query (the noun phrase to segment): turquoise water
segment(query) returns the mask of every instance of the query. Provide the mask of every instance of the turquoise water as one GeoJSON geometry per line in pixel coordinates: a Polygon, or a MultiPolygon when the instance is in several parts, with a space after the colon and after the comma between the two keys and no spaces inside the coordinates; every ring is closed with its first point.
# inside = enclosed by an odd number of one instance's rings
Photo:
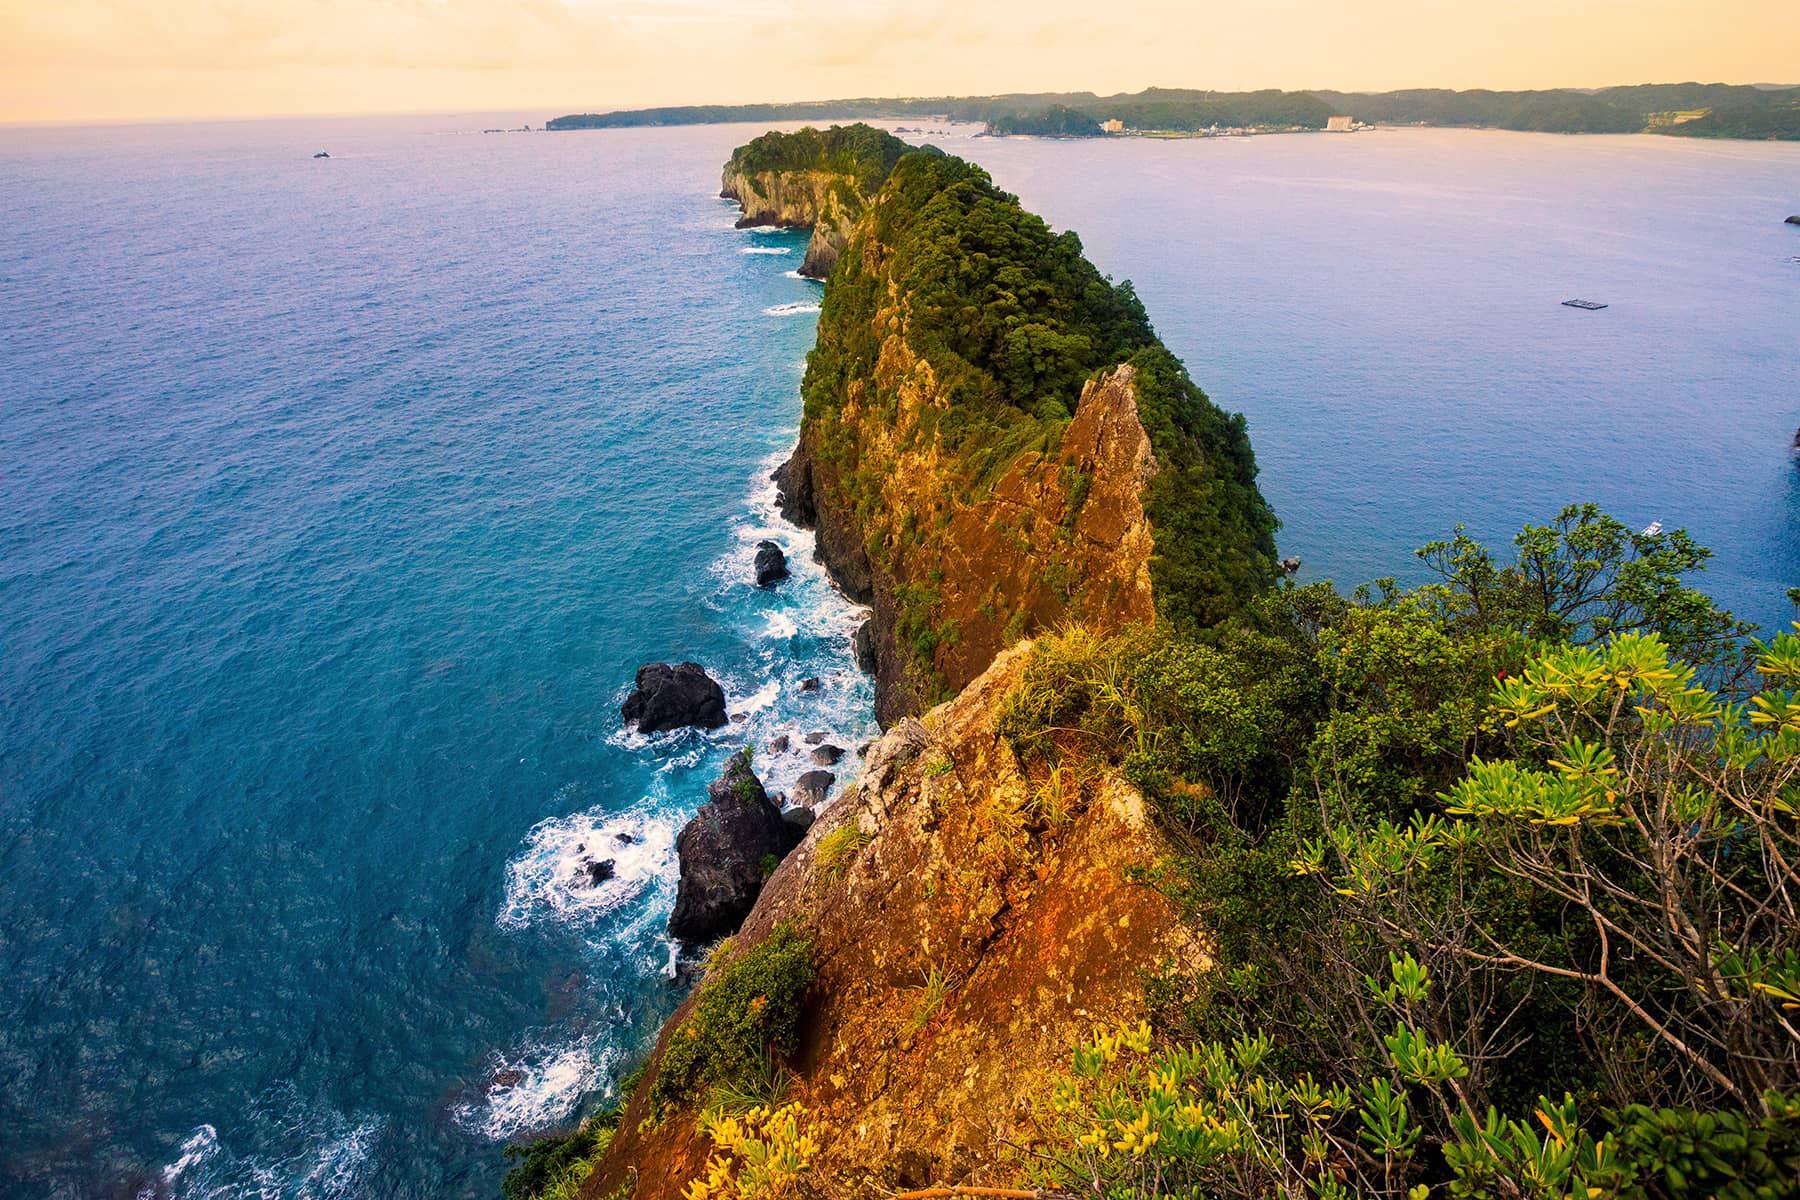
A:
{"type": "MultiPolygon", "coordinates": [[[[660,927],[672,899],[672,836],[733,744],[822,728],[852,747],[872,731],[868,685],[849,665],[856,620],[806,559],[807,538],[775,520],[764,475],[793,438],[816,285],[791,277],[801,238],[732,230],[733,208],[713,197],[719,165],[746,127],[482,136],[519,116],[0,132],[0,832],[0,1196],[490,1197],[502,1141],[592,1108],[678,996],[660,927]],[[623,736],[616,707],[638,661],[691,656],[713,667],[745,722],[712,735],[623,736]],[[798,577],[770,595],[745,583],[760,536],[786,543],[798,577]],[[599,891],[581,886],[577,848],[635,835],[599,891]]],[[[1173,143],[952,140],[1139,288],[1163,334],[1220,402],[1249,414],[1267,491],[1309,573],[1352,581],[1409,568],[1407,550],[1459,521],[1494,537],[1571,499],[1598,498],[1635,523],[1687,524],[1719,551],[1710,583],[1746,615],[1773,622],[1800,573],[1800,472],[1788,447],[1800,407],[1800,233],[1779,220],[1800,207],[1800,148],[1414,131],[1388,134],[1173,143]],[[1574,294],[1612,302],[1601,314],[1560,308],[1574,294]]],[[[805,765],[792,756],[763,763],[779,787],[805,765]]]]}

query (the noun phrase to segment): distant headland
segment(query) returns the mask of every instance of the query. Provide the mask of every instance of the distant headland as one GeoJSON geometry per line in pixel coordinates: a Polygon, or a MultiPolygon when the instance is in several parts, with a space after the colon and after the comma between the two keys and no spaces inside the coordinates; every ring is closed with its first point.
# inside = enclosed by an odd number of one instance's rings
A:
{"type": "Polygon", "coordinates": [[[1413,125],[1569,133],[1651,133],[1690,137],[1800,140],[1800,87],[1688,83],[1519,91],[1416,89],[1374,93],[1266,90],[1243,92],[1151,88],[1134,94],[1030,93],[964,97],[847,99],[785,103],[664,107],[559,116],[546,123],[549,130],[565,130],[722,123],[936,117],[984,124],[989,135],[1026,134],[1069,137],[1340,130],[1363,125],[1413,125]]]}

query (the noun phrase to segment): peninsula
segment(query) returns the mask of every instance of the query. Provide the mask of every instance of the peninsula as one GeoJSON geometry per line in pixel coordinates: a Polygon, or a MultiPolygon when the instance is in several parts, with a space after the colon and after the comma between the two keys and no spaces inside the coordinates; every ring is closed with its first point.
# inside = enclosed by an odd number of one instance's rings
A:
{"type": "MultiPolygon", "coordinates": [[[[797,448],[776,474],[785,513],[816,530],[819,558],[875,615],[858,642],[886,731],[791,851],[733,864],[763,878],[747,917],[706,954],[699,979],[606,1113],[516,1151],[507,1200],[717,1200],[924,1195],[1470,1197],[1791,1195],[1800,1161],[1800,935],[1800,826],[1800,636],[1784,633],[1741,658],[1743,627],[1683,581],[1709,554],[1681,530],[1634,532],[1590,505],[1522,530],[1511,560],[1461,536],[1419,551],[1438,578],[1419,589],[1276,585],[1274,517],[1258,491],[1245,422],[1216,408],[1156,336],[1138,299],[968,162],[855,126],[762,136],[732,155],[723,179],[751,222],[812,226],[825,289],[797,448]],[[1644,950],[1620,964],[1615,940],[1644,950]]],[[[748,746],[711,791],[767,806],[748,746]]]]}

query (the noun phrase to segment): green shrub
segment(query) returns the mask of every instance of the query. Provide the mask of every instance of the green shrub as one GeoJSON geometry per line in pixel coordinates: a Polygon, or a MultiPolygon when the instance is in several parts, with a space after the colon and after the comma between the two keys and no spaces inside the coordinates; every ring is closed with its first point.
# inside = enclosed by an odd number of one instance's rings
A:
{"type": "Polygon", "coordinates": [[[820,838],[815,848],[816,861],[824,878],[828,880],[836,880],[864,847],[872,841],[871,836],[862,830],[854,820],[848,820],[833,828],[820,838]]]}
{"type": "Polygon", "coordinates": [[[571,1133],[545,1136],[524,1145],[508,1145],[503,1152],[511,1165],[501,1182],[503,1200],[573,1200],[609,1145],[617,1118],[616,1111],[596,1117],[571,1133]]]}
{"type": "Polygon", "coordinates": [[[657,1112],[696,1099],[710,1086],[749,1087],[768,1057],[790,1054],[798,1038],[801,999],[814,978],[809,941],[785,924],[776,927],[768,936],[707,976],[690,1016],[669,1035],[651,1087],[651,1100],[657,1112]]]}

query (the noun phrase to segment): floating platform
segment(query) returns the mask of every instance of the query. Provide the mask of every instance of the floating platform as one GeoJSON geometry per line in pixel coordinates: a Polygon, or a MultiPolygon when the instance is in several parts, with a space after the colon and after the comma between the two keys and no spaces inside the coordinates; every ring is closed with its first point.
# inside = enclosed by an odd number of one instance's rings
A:
{"type": "Polygon", "coordinates": [[[1595,311],[1607,308],[1608,304],[1581,299],[1571,299],[1561,302],[1564,306],[1586,310],[1595,311]]]}

